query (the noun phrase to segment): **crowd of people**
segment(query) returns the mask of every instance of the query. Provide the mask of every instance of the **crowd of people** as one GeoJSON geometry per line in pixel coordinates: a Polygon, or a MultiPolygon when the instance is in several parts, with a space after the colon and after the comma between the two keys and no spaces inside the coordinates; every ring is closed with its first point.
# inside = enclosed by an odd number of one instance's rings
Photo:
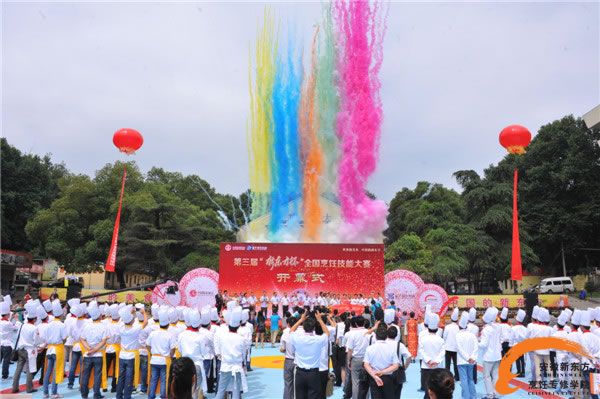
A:
{"type": "Polygon", "coordinates": [[[407,367],[420,367],[422,397],[442,399],[453,397],[455,381],[461,384],[462,398],[476,399],[477,365],[482,365],[486,398],[494,398],[500,360],[510,348],[527,338],[556,336],[577,342],[595,358],[581,357],[572,353],[542,349],[531,352],[516,362],[517,375],[524,378],[527,364],[532,382],[559,381],[551,388],[580,398],[589,395],[589,379],[600,358],[600,309],[575,310],[563,309],[552,327],[550,310],[536,306],[527,325],[525,311],[519,309],[511,320],[508,309],[487,308],[478,320],[476,309],[452,309],[442,318],[427,307],[422,317],[397,309],[393,301],[385,301],[379,296],[345,298],[337,304],[337,297],[326,293],[310,297],[280,295],[254,297],[253,293],[229,296],[225,292],[217,294],[216,305],[195,309],[154,304],[148,309],[142,304],[82,302],[75,297],[64,304],[59,300],[28,300],[19,312],[7,295],[0,304],[0,331],[3,379],[8,379],[10,358],[16,361],[12,392],[19,392],[21,374],[26,373],[26,392],[35,392],[32,381],[39,372],[44,397],[61,398],[58,387],[66,377],[68,389],[79,389],[82,398],[88,398],[91,388],[94,399],[101,399],[109,389],[119,399],[129,399],[135,391],[149,397],[197,398],[210,392],[223,399],[229,391],[234,399],[250,389],[246,377],[249,372],[252,347],[264,346],[265,337],[284,355],[283,398],[321,399],[330,395],[335,386],[342,387],[345,399],[381,398],[392,399],[401,398],[407,367]],[[579,373],[567,372],[562,363],[577,364],[579,373]],[[350,306],[344,310],[343,300],[350,306]]]}

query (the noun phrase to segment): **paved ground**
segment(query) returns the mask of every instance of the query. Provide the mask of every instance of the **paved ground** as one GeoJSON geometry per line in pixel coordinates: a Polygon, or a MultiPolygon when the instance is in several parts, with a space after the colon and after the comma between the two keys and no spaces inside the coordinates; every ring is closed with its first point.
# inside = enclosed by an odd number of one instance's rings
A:
{"type": "MultiPolygon", "coordinates": [[[[282,397],[283,387],[283,379],[282,375],[283,359],[278,350],[269,348],[263,349],[253,349],[253,355],[252,359],[254,370],[248,374],[248,382],[251,392],[244,395],[244,399],[277,399],[282,397]]],[[[420,377],[419,364],[415,363],[410,366],[407,371],[407,383],[403,386],[402,399],[421,399],[424,393],[418,392],[420,377]]],[[[505,398],[525,398],[538,397],[525,389],[528,388],[527,377],[518,384],[523,388],[505,398]]],[[[79,391],[66,389],[66,380],[59,388],[59,393],[63,394],[66,399],[75,399],[80,398],[79,391]]],[[[8,380],[0,380],[0,399],[11,390],[12,378],[8,380]]],[[[483,397],[485,391],[480,373],[477,388],[478,397],[483,397]]],[[[341,388],[336,388],[332,399],[342,399],[342,394],[341,388]]],[[[460,398],[462,392],[458,383],[453,397],[460,398]]],[[[557,399],[562,397],[552,395],[548,392],[541,397],[557,399]]],[[[33,398],[43,398],[41,389],[33,394],[33,398]]],[[[109,392],[105,394],[107,399],[115,398],[115,394],[109,392]]],[[[134,395],[133,399],[141,399],[146,396],[134,395]]],[[[11,365],[10,375],[13,376],[14,365],[11,365]]],[[[208,399],[213,398],[214,394],[209,394],[208,399]]],[[[24,383],[24,376],[21,376],[21,383],[24,383]]]]}

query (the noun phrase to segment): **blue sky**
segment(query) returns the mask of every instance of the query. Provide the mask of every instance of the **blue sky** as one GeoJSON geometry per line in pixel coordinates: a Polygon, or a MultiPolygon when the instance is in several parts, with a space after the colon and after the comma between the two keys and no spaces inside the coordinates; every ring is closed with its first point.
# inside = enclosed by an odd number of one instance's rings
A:
{"type": "MultiPolygon", "coordinates": [[[[247,154],[245,135],[249,109],[248,88],[248,56],[266,3],[74,3],[4,3],[2,17],[2,102],[2,135],[24,152],[51,153],[56,162],[64,161],[73,172],[92,174],[106,163],[125,158],[112,146],[112,133],[120,127],[135,127],[146,137],[143,149],[134,157],[144,172],[154,165],[186,174],[199,174],[222,192],[237,194],[248,188],[247,154]]],[[[481,171],[490,164],[498,162],[505,153],[496,140],[500,129],[515,122],[527,126],[534,134],[541,125],[568,114],[581,115],[600,102],[600,11],[598,2],[576,3],[506,3],[494,2],[410,3],[391,2],[381,75],[384,110],[380,164],[368,188],[387,201],[402,187],[413,187],[422,179],[458,188],[451,175],[460,168],[481,171]]],[[[270,4],[271,8],[285,25],[291,24],[308,44],[314,24],[320,21],[320,5],[316,2],[270,4]]]]}

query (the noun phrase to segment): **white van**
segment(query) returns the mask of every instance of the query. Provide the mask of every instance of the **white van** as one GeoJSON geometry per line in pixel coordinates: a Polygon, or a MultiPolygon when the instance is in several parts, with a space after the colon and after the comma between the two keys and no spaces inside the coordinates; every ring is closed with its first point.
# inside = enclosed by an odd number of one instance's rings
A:
{"type": "Polygon", "coordinates": [[[541,280],[537,287],[538,287],[540,293],[546,293],[550,294],[555,293],[569,293],[574,292],[574,286],[571,278],[565,277],[556,277],[552,278],[546,278],[541,280]]]}

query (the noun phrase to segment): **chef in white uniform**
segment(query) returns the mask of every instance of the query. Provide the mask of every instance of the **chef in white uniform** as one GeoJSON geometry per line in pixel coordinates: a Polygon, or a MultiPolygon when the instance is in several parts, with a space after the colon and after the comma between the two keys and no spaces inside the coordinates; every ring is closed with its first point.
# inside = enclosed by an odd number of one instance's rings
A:
{"type": "Polygon", "coordinates": [[[244,357],[247,350],[247,341],[242,335],[238,334],[238,329],[241,323],[242,313],[242,307],[234,307],[227,310],[226,321],[228,327],[228,331],[220,336],[219,340],[215,342],[215,352],[219,354],[221,358],[221,362],[219,376],[218,390],[216,396],[217,399],[224,399],[227,391],[231,391],[233,399],[239,399],[242,392],[247,392],[246,373],[243,367],[244,357]]]}
{"type": "MultiPolygon", "coordinates": [[[[425,388],[428,386],[429,375],[431,371],[437,368],[444,368],[445,348],[445,344],[443,338],[438,335],[439,317],[436,313],[427,313],[426,316],[425,323],[427,327],[427,333],[419,337],[418,352],[421,357],[421,366],[422,380],[425,388]]],[[[429,399],[428,389],[425,389],[424,399],[429,399]]]]}
{"type": "Polygon", "coordinates": [[[459,382],[459,375],[457,363],[456,335],[459,331],[459,327],[457,323],[459,316],[459,309],[455,307],[452,312],[451,317],[451,322],[444,327],[443,332],[443,338],[445,342],[446,353],[445,354],[445,368],[450,371],[450,363],[453,362],[454,363],[454,367],[453,371],[455,380],[459,382]]]}
{"type": "Polygon", "coordinates": [[[502,357],[501,336],[502,332],[500,326],[495,322],[498,315],[498,309],[494,307],[490,307],[484,312],[483,319],[485,325],[481,332],[479,347],[483,349],[482,356],[484,370],[483,374],[486,393],[488,397],[498,396],[495,389],[498,378],[498,368],[502,357]]]}
{"type": "Polygon", "coordinates": [[[458,323],[459,329],[456,335],[457,360],[460,377],[460,382],[462,390],[462,399],[477,399],[475,383],[473,377],[473,370],[477,365],[477,358],[479,349],[477,337],[467,330],[469,318],[468,312],[463,312],[458,323]]]}
{"type": "Polygon", "coordinates": [[[192,391],[194,399],[198,398],[201,394],[207,392],[206,377],[204,367],[204,360],[208,355],[210,345],[208,335],[200,333],[201,315],[196,309],[187,309],[186,322],[188,328],[180,333],[177,340],[177,347],[182,357],[189,357],[194,363],[196,367],[196,389],[192,391]]]}

